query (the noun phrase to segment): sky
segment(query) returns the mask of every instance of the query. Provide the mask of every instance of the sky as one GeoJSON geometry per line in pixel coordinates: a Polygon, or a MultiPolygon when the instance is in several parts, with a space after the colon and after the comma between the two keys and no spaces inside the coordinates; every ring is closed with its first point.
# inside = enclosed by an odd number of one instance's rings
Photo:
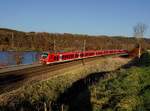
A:
{"type": "Polygon", "coordinates": [[[78,34],[99,35],[108,35],[113,36],[118,35],[129,36],[133,36],[133,26],[140,22],[145,24],[149,27],[145,34],[146,37],[150,37],[150,0],[0,0],[0,28],[9,28],[28,32],[33,31],[37,32],[68,33],[78,34]]]}

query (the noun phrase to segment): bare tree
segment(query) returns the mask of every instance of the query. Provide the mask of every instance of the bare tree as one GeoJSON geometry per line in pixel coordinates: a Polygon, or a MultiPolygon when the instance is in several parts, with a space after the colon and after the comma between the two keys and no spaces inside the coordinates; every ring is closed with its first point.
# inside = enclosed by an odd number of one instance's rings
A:
{"type": "Polygon", "coordinates": [[[147,29],[147,25],[143,23],[139,23],[133,27],[134,34],[134,38],[135,37],[138,39],[143,38],[145,33],[147,29]]]}
{"type": "Polygon", "coordinates": [[[143,38],[145,33],[147,29],[147,25],[143,23],[137,23],[133,28],[134,33],[134,37],[138,38],[137,39],[139,51],[138,50],[139,53],[138,54],[139,59],[141,54],[141,50],[142,38],[143,38]]]}

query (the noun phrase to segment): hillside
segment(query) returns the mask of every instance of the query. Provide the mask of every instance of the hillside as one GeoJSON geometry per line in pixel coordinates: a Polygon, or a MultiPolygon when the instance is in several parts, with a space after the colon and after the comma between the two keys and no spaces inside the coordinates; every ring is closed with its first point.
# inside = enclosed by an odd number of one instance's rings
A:
{"type": "MultiPolygon", "coordinates": [[[[59,109],[61,104],[65,104],[65,106],[67,106],[79,95],[85,91],[83,90],[87,91],[88,86],[92,83],[93,80],[97,80],[102,79],[103,72],[108,72],[117,69],[123,65],[129,62],[131,59],[127,59],[105,57],[105,58],[96,59],[96,60],[88,62],[86,62],[84,66],[83,64],[76,65],[72,67],[67,67],[64,69],[53,72],[49,72],[48,76],[47,74],[43,74],[38,76],[38,78],[36,78],[36,82],[33,81],[33,82],[26,84],[18,89],[13,91],[9,92],[4,88],[5,89],[0,90],[0,93],[7,91],[5,92],[7,93],[0,94],[0,110],[1,111],[46,111],[47,108],[47,111],[63,111],[59,109]],[[101,78],[100,76],[99,78],[99,74],[94,74],[98,72],[102,73],[100,74],[101,78]],[[40,81],[38,82],[37,83],[39,77],[40,81]],[[45,75],[46,79],[45,81],[44,76],[45,75]],[[52,76],[52,75],[56,75],[57,76],[52,76]],[[43,109],[45,106],[45,110],[43,109]],[[46,106],[43,105],[45,104],[46,106]]],[[[81,110],[84,111],[90,111],[88,110],[81,110]]],[[[81,111],[79,110],[75,110],[76,111],[81,111]]],[[[84,102],[88,102],[90,101],[86,101],[84,102]]],[[[73,110],[69,110],[69,111],[73,111],[73,110]]],[[[68,110],[63,110],[66,111],[68,110]]],[[[81,103],[82,101],[79,104],[81,103]]]]}
{"type": "MultiPolygon", "coordinates": [[[[129,50],[133,48],[137,42],[138,41],[134,38],[131,38],[118,36],[114,37],[106,36],[95,36],[83,35],[75,34],[63,33],[65,34],[55,33],[37,32],[28,32],[16,31],[16,30],[0,28],[0,51],[14,50],[18,51],[33,50],[39,51],[50,50],[54,50],[54,40],[55,42],[55,49],[58,51],[62,50],[67,51],[79,50],[83,50],[84,39],[85,41],[86,39],[86,50],[103,49],[129,49],[129,50]]],[[[143,39],[142,43],[143,48],[148,49],[146,48],[150,48],[150,39],[143,39]]]]}
{"type": "Polygon", "coordinates": [[[149,111],[150,109],[150,81],[149,83],[150,79],[150,54],[146,53],[142,55],[142,56],[138,63],[134,66],[127,69],[122,69],[118,71],[111,74],[109,74],[109,78],[105,78],[104,80],[100,81],[96,84],[90,87],[91,95],[91,102],[93,106],[93,110],[96,111],[112,111],[116,110],[123,111],[149,111]]]}

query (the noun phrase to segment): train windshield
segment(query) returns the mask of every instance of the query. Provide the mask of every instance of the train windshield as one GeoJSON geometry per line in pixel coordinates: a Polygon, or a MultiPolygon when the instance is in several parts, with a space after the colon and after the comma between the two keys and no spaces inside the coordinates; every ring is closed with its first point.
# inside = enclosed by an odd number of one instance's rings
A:
{"type": "Polygon", "coordinates": [[[48,53],[44,53],[40,56],[44,59],[48,57],[48,53]]]}

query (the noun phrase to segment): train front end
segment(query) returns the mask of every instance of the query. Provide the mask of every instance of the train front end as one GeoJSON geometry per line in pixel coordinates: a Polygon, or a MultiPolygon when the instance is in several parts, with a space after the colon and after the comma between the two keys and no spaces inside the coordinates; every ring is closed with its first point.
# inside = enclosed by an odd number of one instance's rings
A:
{"type": "Polygon", "coordinates": [[[47,64],[49,61],[49,54],[47,53],[42,53],[40,57],[40,63],[45,64],[47,64]]]}

